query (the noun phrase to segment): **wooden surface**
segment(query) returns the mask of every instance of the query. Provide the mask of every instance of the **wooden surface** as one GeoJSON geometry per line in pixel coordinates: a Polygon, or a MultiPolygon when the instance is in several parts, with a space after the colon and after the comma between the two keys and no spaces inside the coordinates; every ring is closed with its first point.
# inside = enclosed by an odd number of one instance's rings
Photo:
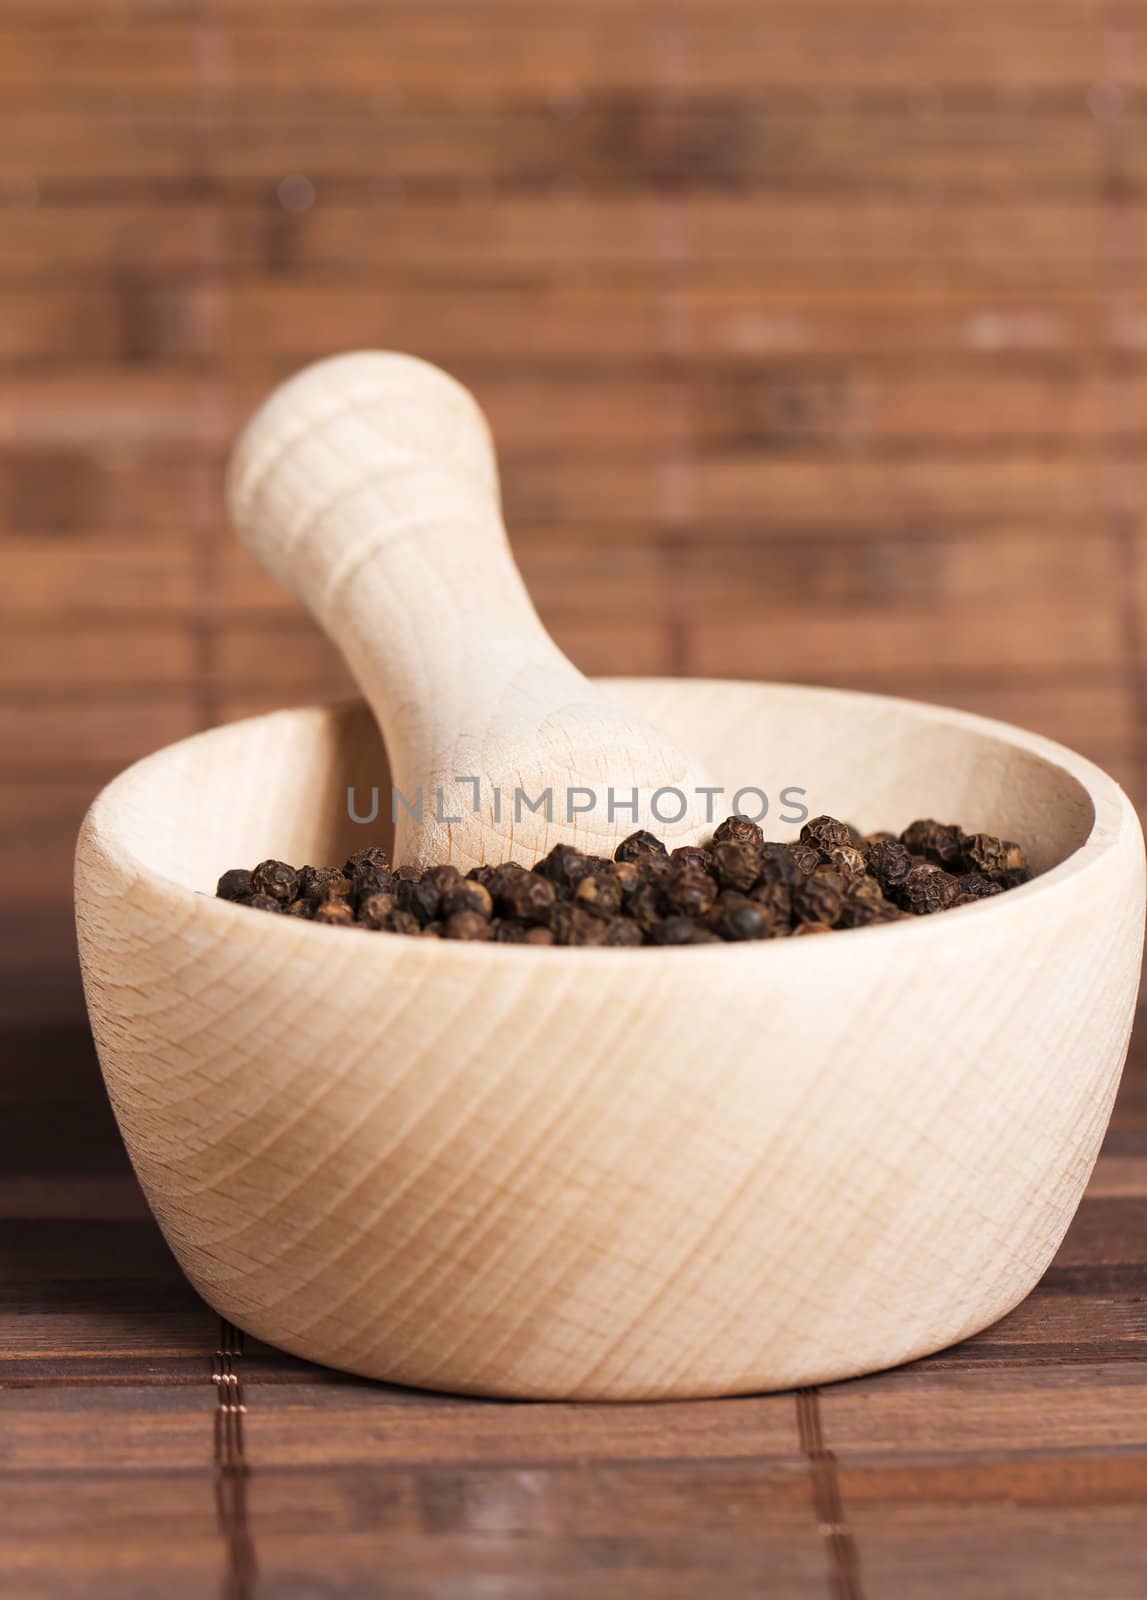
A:
{"type": "Polygon", "coordinates": [[[214,1465],[216,1326],[183,1288],[127,1177],[84,1036],[70,929],[71,843],[95,788],[131,758],[215,720],[343,690],[346,679],[313,629],[234,549],[220,523],[222,454],[245,408],[281,374],[334,348],[399,343],[459,371],[505,438],[507,506],[522,567],[560,644],[589,672],[727,672],[893,689],[1008,717],[1081,747],[1144,799],[1144,436],[1147,432],[1146,9],[1138,0],[873,1],[555,0],[119,0],[0,0],[0,523],[4,557],[0,873],[5,1049],[3,1140],[6,1362],[33,1383],[6,1389],[5,1567],[32,1593],[109,1595],[248,1593],[252,1536],[266,1594],[377,1592],[459,1594],[467,1568],[504,1593],[785,1593],[846,1595],[1139,1596],[1143,1591],[1143,1312],[1147,1191],[1147,1059],[1139,1046],[1093,1186],[1057,1263],[1032,1302],[954,1356],[818,1396],[649,1414],[541,1412],[429,1401],[328,1381],[256,1350],[242,1356],[251,1481],[214,1465]]]}

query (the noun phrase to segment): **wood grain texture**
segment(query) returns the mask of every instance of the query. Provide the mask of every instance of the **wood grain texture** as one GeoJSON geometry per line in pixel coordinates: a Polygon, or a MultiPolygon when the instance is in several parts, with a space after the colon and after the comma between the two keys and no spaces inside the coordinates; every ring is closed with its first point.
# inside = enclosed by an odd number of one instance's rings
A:
{"type": "MultiPolygon", "coordinates": [[[[823,1520],[832,1464],[804,1453],[720,1460],[663,1408],[618,1412],[612,1462],[531,1462],[515,1435],[524,1407],[500,1406],[478,1462],[292,1464],[322,1436],[315,1384],[347,1391],[340,1450],[365,1431],[402,1441],[411,1395],[335,1379],[247,1341],[246,1476],[215,1464],[217,1326],[146,1230],[82,1026],[71,922],[70,854],[87,799],[126,761],[218,720],[348,692],[347,678],[314,627],[221,532],[223,456],[235,424],[262,391],[309,360],[352,347],[410,348],[461,376],[496,424],[513,545],[548,627],[578,666],[594,674],[731,672],[885,690],[1005,717],[1077,747],[1146,796],[1142,439],[1147,315],[1141,219],[1147,14],[1138,0],[864,0],[584,0],[573,21],[557,0],[195,0],[0,0],[0,543],[3,561],[0,991],[7,1072],[0,1076],[0,1235],[25,1227],[0,1337],[3,1378],[69,1394],[50,1467],[3,1472],[0,1554],[6,1589],[30,1597],[273,1596],[394,1592],[434,1600],[481,1583],[502,1593],[753,1597],[1136,1600],[1145,1592],[1143,1442],[1110,1446],[1087,1420],[1120,1422],[1111,1365],[1143,1365],[1147,1071],[1137,1042],[1089,1195],[1038,1290],[1005,1320],[916,1370],[1016,1379],[963,1397],[984,1422],[987,1399],[1018,1426],[974,1453],[946,1385],[919,1394],[910,1430],[904,1390],[877,1377],[820,1394],[822,1450],[835,1450],[832,1396],[848,1392],[885,1453],[838,1464],[835,1497],[860,1562],[823,1520]],[[140,1386],[205,1391],[171,1471],[107,1469],[122,1431],[159,1444],[175,1422],[136,1404],[140,1386]],[[112,1384],[122,1399],[83,1423],[84,1395],[112,1384]],[[1031,1435],[1033,1417],[1059,1414],[1071,1443],[1031,1435]],[[651,1460],[660,1426],[689,1454],[651,1460]],[[277,1422],[280,1396],[302,1383],[308,1399],[277,1422]]],[[[493,1404],[449,1402],[456,1436],[493,1404]]]]}

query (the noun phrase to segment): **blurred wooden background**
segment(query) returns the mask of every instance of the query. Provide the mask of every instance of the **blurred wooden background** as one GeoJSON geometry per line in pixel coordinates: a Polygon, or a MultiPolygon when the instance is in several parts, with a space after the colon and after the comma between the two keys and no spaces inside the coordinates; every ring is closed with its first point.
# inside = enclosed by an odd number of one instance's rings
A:
{"type": "Polygon", "coordinates": [[[218,720],[347,691],[335,653],[236,549],[221,519],[221,463],[241,417],[272,383],[306,360],[354,345],[398,346],[444,364],[475,389],[497,428],[513,542],[548,623],[587,671],[776,677],[893,690],[1012,718],[1084,749],[1147,800],[1144,501],[1147,497],[1147,4],[1142,0],[171,0],[0,0],[0,722],[2,726],[0,1192],[0,1568],[19,1597],[283,1596],[393,1593],[433,1600],[463,1593],[685,1597],[782,1592],[825,1600],[1138,1600],[1144,1592],[1147,1050],[1138,1043],[1096,1176],[1064,1246],[1036,1295],[996,1328],[928,1363],[826,1391],[702,1406],[598,1409],[469,1404],[356,1384],[235,1340],[181,1280],[127,1171],[84,1026],[71,929],[71,856],[78,820],[99,785],[140,754],[218,720]],[[227,1402],[246,1393],[251,1409],[248,1454],[227,1402]]]}
{"type": "Polygon", "coordinates": [[[3,541],[3,879],[10,1004],[35,1016],[77,1007],[68,928],[73,831],[95,788],[131,759],[216,720],[347,690],[336,654],[235,548],[221,518],[221,462],[240,418],[273,381],[314,356],[362,344],[406,348],[444,364],[474,388],[495,422],[514,546],[548,623],[587,671],[776,677],[892,689],[1015,719],[1082,748],[1141,791],[1144,441],[1147,397],[1146,6],[1093,0],[872,0],[288,0],[0,0],[0,535],[3,541]]]}

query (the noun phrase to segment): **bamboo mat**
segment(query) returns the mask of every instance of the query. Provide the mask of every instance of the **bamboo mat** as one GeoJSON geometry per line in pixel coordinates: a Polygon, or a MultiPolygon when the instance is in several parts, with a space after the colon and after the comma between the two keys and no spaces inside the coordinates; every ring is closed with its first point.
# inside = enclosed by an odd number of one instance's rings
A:
{"type": "Polygon", "coordinates": [[[950,1351],[888,1374],[793,1394],[663,1405],[576,1406],[479,1402],[387,1388],[316,1369],[244,1338],[197,1300],[168,1254],[130,1176],[82,1033],[44,1028],[7,1040],[13,1071],[0,1110],[0,1593],[27,1600],[82,1593],[89,1600],[330,1596],[698,1597],[806,1596],[824,1600],[1141,1600],[1147,1584],[1147,1036],[1142,1030],[1096,1174],[1061,1251],[1036,1292],[1003,1322],[950,1351]]]}
{"type": "Polygon", "coordinates": [[[0,742],[0,1043],[0,1592],[21,1596],[200,1597],[834,1596],[834,1600],[1140,1600],[1147,1591],[1147,1046],[1140,1042],[1095,1179],[1056,1264],[1025,1306],[961,1349],[893,1374],[799,1395],[674,1407],[554,1408],[461,1402],[339,1380],[242,1341],[197,1302],[172,1264],[128,1174],[86,1039],[70,927],[70,858],[78,821],[98,785],[135,757],[217,720],[346,692],[337,653],[235,548],[220,518],[221,463],[238,420],[270,383],[307,359],[356,344],[405,347],[448,366],[473,387],[495,423],[514,547],[548,625],[587,671],[771,677],[888,690],[1003,716],[1075,745],[1147,797],[1144,503],[1147,498],[1147,6],[1136,0],[219,0],[0,0],[0,742]]]}

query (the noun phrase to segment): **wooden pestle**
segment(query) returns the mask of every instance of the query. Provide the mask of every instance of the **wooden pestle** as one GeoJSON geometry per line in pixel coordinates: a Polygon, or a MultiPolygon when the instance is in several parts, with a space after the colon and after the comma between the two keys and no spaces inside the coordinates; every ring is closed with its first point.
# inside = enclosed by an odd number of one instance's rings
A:
{"type": "Polygon", "coordinates": [[[672,844],[691,842],[705,833],[707,773],[668,738],[585,679],[545,632],[511,554],[501,516],[497,468],[490,432],[476,401],[460,384],[429,364],[400,354],[367,352],[337,356],[308,368],[278,389],[249,422],[236,447],[229,476],[229,510],[244,542],[279,581],[308,605],[344,655],[382,730],[398,801],[395,860],[423,865],[449,861],[461,869],[511,858],[531,866],[558,841],[606,856],[634,828],[647,827],[672,844]],[[542,796],[553,794],[549,818],[542,796]]]}

